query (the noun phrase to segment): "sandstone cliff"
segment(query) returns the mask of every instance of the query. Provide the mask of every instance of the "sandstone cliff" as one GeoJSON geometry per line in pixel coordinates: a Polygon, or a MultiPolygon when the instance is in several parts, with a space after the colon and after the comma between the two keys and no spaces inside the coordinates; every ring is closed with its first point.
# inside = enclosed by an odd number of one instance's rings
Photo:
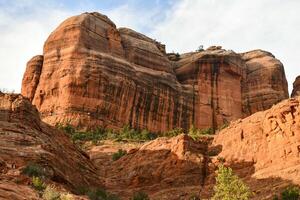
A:
{"type": "Polygon", "coordinates": [[[246,173],[243,174],[249,180],[249,185],[258,190],[269,198],[273,195],[263,190],[259,183],[250,179],[262,180],[262,182],[266,181],[266,187],[271,188],[278,189],[289,184],[296,184],[300,185],[299,172],[300,174],[300,163],[299,159],[300,151],[300,109],[299,98],[296,99],[289,99],[282,102],[263,112],[259,112],[242,120],[235,121],[228,127],[215,136],[212,146],[220,148],[222,152],[217,156],[225,159],[227,164],[231,165],[246,173]]]}
{"type": "Polygon", "coordinates": [[[246,116],[258,111],[268,109],[274,104],[288,97],[286,81],[282,64],[269,53],[258,51],[242,54],[224,50],[219,47],[210,48],[204,51],[178,55],[168,56],[165,51],[165,46],[146,36],[126,28],[117,29],[115,24],[107,17],[98,13],[85,13],[70,18],[63,22],[49,37],[45,43],[43,57],[36,57],[28,63],[22,85],[22,95],[28,97],[39,110],[44,121],[53,125],[57,123],[69,123],[80,128],[94,128],[98,126],[107,126],[111,128],[119,128],[127,124],[138,129],[147,129],[154,132],[160,132],[179,127],[186,129],[193,125],[199,128],[211,127],[215,129],[226,122],[246,116]]]}
{"type": "Polygon", "coordinates": [[[252,51],[241,54],[242,58],[245,60],[246,64],[245,72],[246,76],[243,82],[242,88],[243,92],[243,112],[248,115],[261,111],[265,110],[284,99],[286,99],[289,97],[288,90],[288,86],[283,66],[281,62],[277,59],[270,53],[265,51],[259,50],[252,51]]]}
{"type": "Polygon", "coordinates": [[[24,199],[24,196],[30,199],[39,199],[37,194],[34,190],[30,188],[28,184],[30,180],[20,173],[24,167],[32,163],[36,163],[43,167],[47,172],[49,180],[63,185],[67,188],[74,190],[85,185],[88,186],[96,186],[102,184],[95,172],[95,168],[84,153],[74,146],[66,135],[59,131],[42,122],[36,109],[28,100],[20,95],[11,95],[0,93],[0,199],[24,199]]]}
{"type": "Polygon", "coordinates": [[[293,90],[291,96],[294,97],[299,96],[300,94],[300,76],[296,77],[296,78],[293,84],[293,90]]]}

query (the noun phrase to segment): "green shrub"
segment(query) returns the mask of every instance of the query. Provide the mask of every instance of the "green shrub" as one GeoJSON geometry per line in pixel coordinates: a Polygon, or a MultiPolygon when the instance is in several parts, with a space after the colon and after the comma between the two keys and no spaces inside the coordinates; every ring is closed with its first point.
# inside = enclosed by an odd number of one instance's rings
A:
{"type": "Polygon", "coordinates": [[[32,185],[34,188],[35,189],[38,191],[43,191],[46,187],[45,183],[40,179],[42,178],[36,177],[32,177],[32,185]]]}
{"type": "Polygon", "coordinates": [[[140,139],[143,140],[153,140],[157,138],[157,135],[148,131],[149,130],[144,129],[140,134],[140,139]]]}
{"type": "Polygon", "coordinates": [[[115,161],[119,159],[128,153],[124,150],[120,149],[119,148],[118,152],[114,153],[112,156],[112,160],[115,161]]]}
{"type": "Polygon", "coordinates": [[[250,197],[251,192],[250,191],[248,187],[233,173],[232,169],[221,164],[219,167],[218,172],[217,170],[216,184],[214,188],[215,193],[212,199],[215,200],[248,200],[250,197]]]}
{"type": "Polygon", "coordinates": [[[119,132],[119,135],[118,136],[120,140],[126,139],[133,140],[139,140],[141,136],[141,134],[137,131],[131,128],[130,127],[129,125],[125,125],[119,132]]]}
{"type": "Polygon", "coordinates": [[[67,193],[63,194],[60,195],[60,200],[74,200],[73,196],[71,194],[67,193]]]}
{"type": "Polygon", "coordinates": [[[279,200],[279,197],[276,195],[274,195],[272,199],[273,200],[279,200]]]}
{"type": "Polygon", "coordinates": [[[228,127],[230,124],[229,122],[226,122],[217,129],[220,131],[228,127]]]}
{"type": "Polygon", "coordinates": [[[200,134],[205,135],[210,135],[214,134],[214,129],[212,128],[205,128],[207,129],[202,129],[200,130],[200,134]]]}
{"type": "Polygon", "coordinates": [[[98,144],[99,141],[108,139],[120,141],[123,140],[142,141],[151,140],[155,139],[157,136],[156,134],[152,133],[145,129],[140,132],[132,128],[131,129],[129,125],[125,125],[122,129],[118,131],[114,131],[110,129],[106,129],[101,127],[91,131],[82,132],[84,131],[71,131],[71,137],[74,142],[83,141],[91,141],[95,144],[98,144]]]}
{"type": "Polygon", "coordinates": [[[141,191],[134,193],[133,198],[132,196],[131,200],[150,200],[150,199],[147,193],[143,192],[144,191],[141,191]]]}
{"type": "Polygon", "coordinates": [[[188,132],[188,134],[192,139],[197,140],[204,135],[209,135],[214,134],[214,132],[212,128],[200,129],[198,129],[193,126],[192,125],[188,132]]]}
{"type": "Polygon", "coordinates": [[[298,187],[294,186],[290,186],[284,190],[281,195],[282,195],[282,200],[298,200],[300,196],[300,191],[298,187]]]}
{"type": "Polygon", "coordinates": [[[176,128],[171,130],[170,130],[164,133],[163,134],[164,137],[174,137],[179,135],[185,132],[183,130],[182,128],[176,128]]]}
{"type": "Polygon", "coordinates": [[[46,200],[60,200],[60,197],[61,195],[59,191],[57,191],[56,187],[52,185],[48,185],[44,191],[43,194],[43,199],[46,200]]]}
{"type": "Polygon", "coordinates": [[[190,196],[189,199],[190,200],[200,200],[199,196],[195,194],[194,194],[190,196]]]}
{"type": "Polygon", "coordinates": [[[22,174],[26,175],[30,177],[45,177],[46,175],[45,169],[38,164],[34,163],[30,163],[22,170],[22,174]]]}
{"type": "Polygon", "coordinates": [[[56,128],[57,128],[69,134],[70,135],[74,134],[75,133],[75,129],[72,125],[68,123],[64,125],[65,124],[58,123],[57,125],[56,123],[56,128]]]}
{"type": "Polygon", "coordinates": [[[93,189],[89,191],[88,190],[87,196],[88,196],[90,200],[119,200],[119,199],[116,195],[112,194],[109,193],[102,189],[93,189]]]}

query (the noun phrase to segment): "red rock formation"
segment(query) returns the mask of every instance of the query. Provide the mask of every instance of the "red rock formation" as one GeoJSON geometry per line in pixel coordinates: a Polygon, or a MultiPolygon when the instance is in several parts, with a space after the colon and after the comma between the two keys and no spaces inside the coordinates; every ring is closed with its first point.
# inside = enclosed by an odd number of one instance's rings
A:
{"type": "Polygon", "coordinates": [[[26,95],[30,100],[31,101],[33,100],[36,90],[37,87],[39,83],[41,72],[43,64],[43,56],[39,55],[34,57],[27,63],[26,71],[25,72],[26,76],[23,77],[22,85],[22,89],[21,93],[26,95]]]}
{"type": "Polygon", "coordinates": [[[25,196],[28,192],[28,197],[34,199],[34,194],[25,182],[19,180],[27,180],[19,172],[30,163],[37,163],[44,167],[49,175],[49,179],[55,182],[62,184],[71,189],[76,189],[85,185],[88,186],[92,185],[95,186],[102,184],[95,173],[95,169],[85,154],[75,147],[67,136],[61,132],[40,121],[39,115],[35,107],[25,98],[20,95],[10,95],[1,93],[0,96],[0,198],[4,196],[8,199],[24,199],[22,192],[25,196]]]}
{"type": "Polygon", "coordinates": [[[217,49],[218,50],[210,50],[182,55],[182,57],[176,64],[177,66],[175,70],[180,83],[187,86],[193,91],[194,97],[193,96],[194,104],[194,126],[202,128],[209,126],[215,128],[217,128],[226,122],[242,117],[242,100],[241,81],[243,77],[243,72],[242,68],[244,63],[240,56],[234,52],[217,49]]]}
{"type": "MultiPolygon", "coordinates": [[[[109,152],[111,145],[98,146],[93,148],[88,152],[95,166],[99,166],[99,174],[105,181],[105,185],[108,190],[119,195],[123,199],[129,199],[134,192],[141,190],[149,194],[152,199],[166,199],[170,200],[187,199],[194,194],[198,194],[203,185],[206,175],[207,161],[205,157],[207,144],[210,139],[203,139],[202,141],[196,142],[186,135],[180,135],[173,138],[159,138],[134,149],[127,149],[129,153],[116,161],[112,161],[109,152]],[[106,158],[102,155],[109,154],[106,158]]],[[[118,150],[115,147],[115,152],[118,150]]]]}
{"type": "Polygon", "coordinates": [[[226,129],[217,134],[213,142],[213,146],[219,146],[222,150],[218,156],[226,159],[226,163],[232,164],[237,163],[253,163],[253,171],[252,178],[263,179],[274,177],[289,181],[300,185],[299,172],[300,174],[300,163],[299,159],[300,151],[300,111],[299,98],[297,99],[289,99],[282,102],[263,112],[259,112],[242,120],[235,121],[226,129]]]}
{"type": "Polygon", "coordinates": [[[24,75],[22,90],[22,94],[31,99],[33,104],[38,108],[44,121],[53,125],[57,123],[69,123],[80,128],[94,128],[98,126],[107,126],[113,128],[119,128],[127,124],[140,129],[146,128],[154,132],[160,132],[179,127],[187,129],[193,124],[199,128],[212,127],[216,129],[225,122],[243,117],[259,110],[266,109],[286,97],[287,85],[283,84],[285,79],[281,63],[268,54],[261,59],[251,53],[242,54],[242,56],[231,51],[222,50],[221,47],[214,47],[204,51],[181,55],[175,55],[175,59],[165,54],[165,46],[141,34],[126,28],[117,29],[114,23],[105,16],[98,13],[86,13],[70,18],[63,22],[49,37],[44,46],[44,56],[42,69],[40,73],[40,65],[30,62],[24,75]],[[255,70],[254,60],[261,69],[258,76],[252,76],[251,71],[255,70]],[[262,75],[267,75],[267,79],[262,79],[262,75]]]}
{"type": "MultiPolygon", "coordinates": [[[[185,91],[182,86],[178,83],[167,58],[162,51],[163,47],[149,38],[128,29],[117,30],[114,24],[106,17],[95,13],[91,13],[70,18],[60,25],[50,36],[44,46],[44,62],[41,77],[33,101],[41,113],[43,120],[51,124],[59,122],[69,123],[81,127],[109,126],[115,128],[121,127],[127,124],[137,128],[147,128],[153,131],[161,131],[179,127],[189,128],[192,118],[191,94],[185,91]],[[114,41],[112,46],[111,41],[114,41]]],[[[22,95],[29,96],[25,91],[22,95]]]]}
{"type": "Polygon", "coordinates": [[[265,51],[259,50],[252,51],[241,54],[246,63],[245,72],[246,70],[246,77],[243,82],[243,111],[245,114],[247,116],[256,112],[268,109],[273,105],[289,97],[288,90],[287,81],[285,75],[284,68],[281,62],[277,59],[270,53],[265,51]]]}
{"type": "Polygon", "coordinates": [[[296,97],[300,95],[300,76],[296,77],[296,78],[293,84],[293,90],[291,95],[292,97],[296,97]]]}

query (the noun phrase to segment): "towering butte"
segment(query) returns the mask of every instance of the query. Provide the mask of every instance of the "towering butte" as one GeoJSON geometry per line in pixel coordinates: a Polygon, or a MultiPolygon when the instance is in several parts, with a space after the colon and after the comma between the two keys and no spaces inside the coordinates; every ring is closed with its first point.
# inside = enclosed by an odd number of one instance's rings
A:
{"type": "Polygon", "coordinates": [[[28,97],[39,110],[44,121],[51,124],[62,123],[68,123],[81,128],[92,128],[96,126],[107,126],[111,128],[119,128],[127,124],[140,129],[146,128],[154,132],[164,131],[177,127],[188,129],[192,124],[199,128],[211,127],[215,129],[225,122],[247,116],[257,111],[268,109],[274,104],[288,97],[287,85],[283,65],[270,53],[258,50],[240,54],[224,50],[219,47],[213,47],[206,50],[178,55],[165,53],[165,46],[146,36],[126,28],[117,29],[115,24],[107,17],[98,13],[85,13],[65,20],[49,37],[45,43],[43,55],[35,57],[28,62],[22,85],[22,95],[28,97]]]}

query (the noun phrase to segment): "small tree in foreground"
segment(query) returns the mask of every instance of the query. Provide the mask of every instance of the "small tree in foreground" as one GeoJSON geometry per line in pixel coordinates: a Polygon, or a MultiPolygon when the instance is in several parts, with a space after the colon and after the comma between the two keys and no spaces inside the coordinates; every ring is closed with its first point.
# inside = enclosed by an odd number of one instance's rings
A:
{"type": "Polygon", "coordinates": [[[251,193],[248,187],[243,183],[241,179],[233,173],[232,169],[221,164],[219,167],[218,172],[217,170],[216,184],[214,188],[215,193],[212,199],[213,200],[248,200],[250,196],[251,193]]]}

